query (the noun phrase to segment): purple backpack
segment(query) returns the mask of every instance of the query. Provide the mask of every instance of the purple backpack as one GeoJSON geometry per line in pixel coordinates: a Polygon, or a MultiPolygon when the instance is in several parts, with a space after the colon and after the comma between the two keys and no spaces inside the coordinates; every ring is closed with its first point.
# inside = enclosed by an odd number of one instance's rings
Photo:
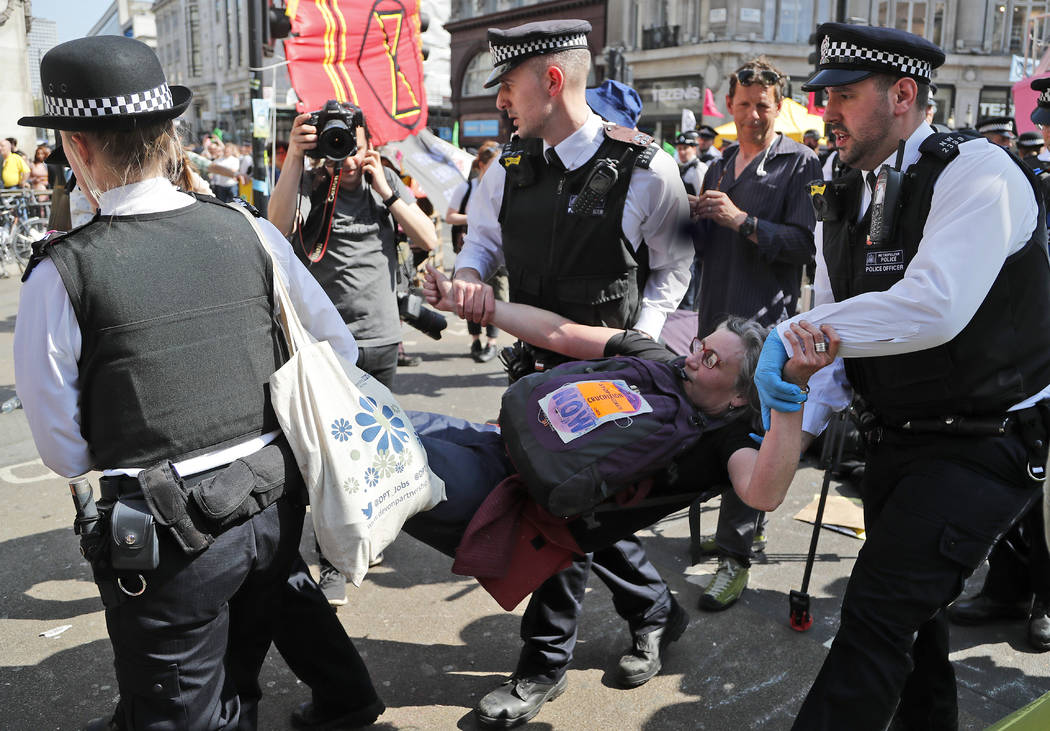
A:
{"type": "Polygon", "coordinates": [[[499,422],[510,458],[524,479],[532,499],[554,514],[564,518],[585,513],[622,489],[658,473],[698,440],[707,422],[683,391],[684,374],[678,366],[629,356],[601,360],[568,362],[543,373],[530,374],[511,385],[503,396],[499,422]]]}

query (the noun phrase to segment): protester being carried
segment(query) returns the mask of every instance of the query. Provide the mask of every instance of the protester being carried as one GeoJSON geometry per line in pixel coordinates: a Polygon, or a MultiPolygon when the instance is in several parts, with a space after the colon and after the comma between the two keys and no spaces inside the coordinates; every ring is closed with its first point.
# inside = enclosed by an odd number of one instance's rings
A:
{"type": "MultiPolygon", "coordinates": [[[[578,544],[587,551],[610,544],[687,505],[699,490],[730,483],[746,503],[767,511],[779,506],[790,483],[800,452],[801,417],[776,413],[761,449],[750,435],[755,399],[751,379],[766,330],[752,321],[734,317],[703,340],[694,340],[691,354],[682,360],[665,347],[635,332],[612,328],[580,325],[554,313],[523,304],[496,302],[491,321],[511,334],[572,358],[589,359],[619,355],[636,356],[669,364],[678,373],[683,391],[708,423],[701,437],[658,475],[651,493],[662,497],[680,495],[682,500],[606,511],[569,524],[578,544]]],[[[517,470],[506,457],[506,447],[498,429],[437,415],[416,413],[411,415],[433,470],[446,482],[447,502],[406,522],[405,531],[452,556],[469,521],[499,482],[517,470]]],[[[796,355],[789,367],[794,382],[803,387],[813,373],[833,361],[839,340],[832,329],[819,330],[804,323],[792,331],[796,355]],[[813,343],[828,341],[826,352],[818,352],[813,343]]],[[[565,690],[564,673],[538,698],[532,698],[531,686],[519,690],[519,708],[503,703],[494,710],[481,703],[476,711],[482,724],[510,727],[536,716],[543,704],[565,690]]],[[[425,286],[431,305],[450,312],[455,309],[449,295],[451,282],[431,267],[425,286]]],[[[630,656],[650,675],[656,672],[645,660],[658,653],[662,632],[632,649],[621,663],[631,670],[630,656]]],[[[508,682],[511,691],[525,681],[519,668],[508,682]]]]}

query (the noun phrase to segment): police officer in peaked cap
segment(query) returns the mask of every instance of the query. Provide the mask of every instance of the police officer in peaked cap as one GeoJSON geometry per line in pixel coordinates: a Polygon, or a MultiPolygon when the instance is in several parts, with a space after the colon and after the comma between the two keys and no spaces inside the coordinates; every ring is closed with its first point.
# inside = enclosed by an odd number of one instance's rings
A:
{"type": "MultiPolygon", "coordinates": [[[[657,339],[667,315],[675,309],[687,285],[693,248],[680,227],[689,214],[685,194],[674,161],[646,135],[606,122],[586,106],[585,87],[591,60],[587,37],[591,24],[577,19],[531,23],[509,29],[489,29],[488,37],[494,68],[485,86],[498,86],[497,107],[508,115],[518,134],[483,178],[473,198],[464,247],[458,257],[453,285],[459,316],[485,323],[492,311],[492,291],[483,283],[494,268],[505,261],[509,276],[511,301],[538,306],[583,324],[634,330],[657,339]]],[[[507,727],[527,721],[567,686],[566,668],[572,657],[578,617],[591,566],[615,594],[615,605],[630,625],[635,642],[615,671],[618,685],[639,686],[659,672],[661,650],[684,631],[688,618],[646,556],[638,538],[630,537],[575,563],[534,591],[521,623],[524,647],[512,678],[480,699],[475,713],[482,724],[507,727]]],[[[538,367],[549,367],[566,358],[547,352],[534,354],[538,367]]]]}
{"type": "Polygon", "coordinates": [[[819,434],[833,412],[849,404],[849,385],[866,417],[867,461],[863,485],[866,537],[844,594],[839,631],[795,722],[795,729],[886,729],[896,713],[904,729],[955,729],[958,721],[954,674],[948,658],[948,628],[944,611],[996,542],[1040,495],[1047,454],[1047,397],[1050,393],[1050,274],[1041,199],[1018,159],[984,139],[935,133],[923,118],[933,71],[945,61],[943,51],[927,40],[899,30],[828,23],[817,27],[818,67],[802,89],[828,91],[825,116],[850,172],[828,183],[822,195],[823,244],[818,246],[815,308],[780,325],[767,341],[755,377],[765,407],[785,411],[797,410],[805,400],[804,432],[819,434]],[[842,338],[839,362],[811,378],[809,396],[779,378],[787,349],[782,329],[798,319],[833,326],[842,338]],[[889,208],[885,190],[900,186],[898,207],[889,208]],[[902,175],[893,170],[903,140],[902,175]]]}

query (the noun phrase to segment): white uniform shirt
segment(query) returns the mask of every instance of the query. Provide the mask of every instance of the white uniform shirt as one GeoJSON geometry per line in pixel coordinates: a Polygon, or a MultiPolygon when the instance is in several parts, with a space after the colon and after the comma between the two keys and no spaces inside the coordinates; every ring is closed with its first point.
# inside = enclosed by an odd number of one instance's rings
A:
{"type": "Polygon", "coordinates": [[[708,165],[695,158],[698,163],[685,172],[684,167],[680,165],[680,174],[684,184],[693,184],[694,195],[699,195],[703,189],[702,184],[708,168],[708,165]]]}
{"type": "MultiPolygon", "coordinates": [[[[35,443],[44,464],[60,475],[72,477],[92,469],[91,455],[80,429],[80,392],[78,363],[82,346],[80,327],[60,275],[51,259],[44,259],[34,268],[30,277],[22,286],[14,339],[14,360],[16,385],[35,443]]],[[[358,346],[332,304],[311,274],[303,267],[284,238],[267,220],[258,221],[276,263],[275,272],[284,278],[293,303],[305,327],[319,340],[328,340],[338,354],[352,363],[356,362],[358,346]]],[[[104,192],[100,201],[102,216],[143,214],[172,210],[191,204],[193,199],[175,189],[165,178],[155,178],[104,192]]],[[[216,467],[256,451],[279,435],[277,431],[175,465],[180,474],[187,475],[216,467]]],[[[146,465],[104,465],[109,471],[133,474],[146,465]]]]}
{"type": "MultiPolygon", "coordinates": [[[[938,176],[918,251],[907,267],[903,278],[885,291],[866,293],[835,303],[821,244],[817,244],[814,308],[776,326],[790,355],[791,347],[783,334],[791,322],[806,320],[816,325],[827,323],[835,328],[842,340],[840,357],[868,357],[903,354],[936,347],[951,341],[973,318],[1007,259],[1027,243],[1037,225],[1038,207],[1030,185],[1020,168],[997,147],[982,138],[961,143],[958,156],[938,176]]],[[[847,406],[850,400],[841,359],[815,374],[810,381],[811,393],[805,408],[803,430],[815,434],[820,433],[833,412],[847,406]]],[[[906,142],[903,169],[915,163],[920,157],[919,146],[934,130],[923,121],[906,142]]],[[[1023,408],[1050,394],[1050,386],[1014,408],[1023,408]]],[[[872,195],[864,184],[860,211],[866,210],[872,195]]],[[[822,243],[822,225],[818,221],[815,238],[822,243]]],[[[885,163],[895,163],[896,152],[885,163]]]]}
{"type": "MultiPolygon", "coordinates": [[[[634,168],[629,184],[622,222],[622,231],[636,251],[643,241],[648,246],[650,272],[644,288],[640,315],[634,327],[657,339],[668,314],[676,309],[690,281],[689,268],[693,258],[693,246],[682,225],[689,215],[687,200],[676,162],[662,149],[654,157],[649,169],[634,168]]],[[[456,269],[475,268],[484,282],[504,261],[499,216],[507,172],[498,162],[490,167],[471,196],[468,228],[463,249],[457,257],[456,269]]],[[[554,148],[567,170],[577,170],[592,158],[604,140],[603,121],[592,113],[581,127],[554,148]]],[[[544,152],[551,147],[544,142],[544,152]]]]}

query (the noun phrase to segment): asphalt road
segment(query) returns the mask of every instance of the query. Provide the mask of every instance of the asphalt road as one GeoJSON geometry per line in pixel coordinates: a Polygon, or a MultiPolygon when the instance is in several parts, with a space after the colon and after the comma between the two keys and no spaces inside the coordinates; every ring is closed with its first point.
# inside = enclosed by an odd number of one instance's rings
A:
{"type": "MultiPolygon", "coordinates": [[[[700,587],[714,569],[714,561],[688,567],[688,526],[683,513],[669,518],[644,533],[647,550],[692,618],[686,634],[668,650],[663,672],[641,688],[620,691],[610,681],[618,658],[631,642],[625,625],[614,613],[604,585],[592,580],[566,694],[546,706],[528,729],[786,729],[802,700],[834,634],[841,595],[861,541],[823,530],[810,591],[816,622],[807,633],[789,629],[787,592],[800,584],[811,528],[791,517],[819,492],[821,473],[806,464],[800,468],[784,506],[769,516],[767,553],[752,569],[750,585],[738,605],[714,615],[696,610],[700,587]]],[[[100,601],[71,530],[73,512],[65,481],[43,467],[36,455],[22,411],[0,415],[0,693],[0,729],[72,729],[111,710],[118,694],[100,601]],[[40,633],[69,625],[54,638],[40,633]]],[[[337,613],[364,656],[387,707],[378,729],[474,729],[472,705],[513,670],[518,648],[518,612],[504,613],[474,581],[450,574],[450,560],[403,535],[337,613]]],[[[1050,690],[1050,670],[1045,657],[1027,650],[1023,622],[984,628],[956,628],[952,640],[964,729],[981,729],[1050,690]]],[[[440,411],[479,421],[495,416],[505,380],[496,362],[480,365],[465,357],[469,341],[462,323],[453,323],[438,343],[406,329],[408,349],[424,357],[423,365],[399,372],[397,390],[406,408],[440,411]]],[[[272,651],[262,675],[261,729],[286,729],[288,714],[309,694],[272,651]]],[[[15,393],[11,351],[19,285],[16,279],[0,279],[0,402],[15,393]]],[[[714,530],[717,500],[704,511],[704,528],[714,530]]],[[[983,571],[972,580],[968,592],[975,591],[983,571]]]]}

